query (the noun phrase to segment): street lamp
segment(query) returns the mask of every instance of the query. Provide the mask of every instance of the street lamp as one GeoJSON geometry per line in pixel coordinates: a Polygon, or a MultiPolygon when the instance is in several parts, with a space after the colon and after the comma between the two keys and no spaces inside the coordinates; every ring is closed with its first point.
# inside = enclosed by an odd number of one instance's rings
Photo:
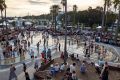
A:
{"type": "Polygon", "coordinates": [[[5,16],[6,28],[7,30],[7,24],[6,13],[6,3],[5,2],[7,1],[4,0],[5,10],[5,16]]]}
{"type": "Polygon", "coordinates": [[[60,2],[64,5],[62,6],[65,6],[65,38],[64,51],[64,63],[66,63],[68,57],[67,48],[67,0],[62,0],[62,2],[60,2]]]}

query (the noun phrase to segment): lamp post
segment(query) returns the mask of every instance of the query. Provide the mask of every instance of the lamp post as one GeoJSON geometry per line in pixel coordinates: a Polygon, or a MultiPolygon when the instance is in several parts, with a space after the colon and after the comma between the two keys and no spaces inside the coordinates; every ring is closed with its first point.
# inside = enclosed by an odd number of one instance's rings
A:
{"type": "Polygon", "coordinates": [[[67,0],[62,0],[65,7],[65,37],[64,50],[64,63],[66,63],[68,57],[67,48],[67,0]]]}
{"type": "Polygon", "coordinates": [[[6,24],[5,25],[7,30],[7,24],[6,13],[6,3],[5,2],[7,1],[4,0],[5,10],[5,22],[6,24]]]}
{"type": "MultiPolygon", "coordinates": [[[[6,41],[7,44],[8,40],[8,33],[7,30],[8,32],[7,28],[8,30],[7,24],[6,13],[6,7],[7,9],[5,1],[6,2],[5,0],[4,0],[5,12],[5,24],[7,36],[6,41]]],[[[7,46],[7,45],[6,44],[6,46],[7,46]]]]}

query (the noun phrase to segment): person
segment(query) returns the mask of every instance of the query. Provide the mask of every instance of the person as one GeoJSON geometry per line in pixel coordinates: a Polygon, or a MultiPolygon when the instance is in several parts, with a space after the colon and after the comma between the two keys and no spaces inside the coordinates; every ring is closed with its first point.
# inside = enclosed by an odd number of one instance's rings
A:
{"type": "Polygon", "coordinates": [[[37,57],[34,58],[36,58],[35,62],[34,67],[36,70],[37,72],[39,64],[39,63],[37,59],[37,57]]]}
{"type": "Polygon", "coordinates": [[[85,57],[88,57],[89,52],[88,48],[86,48],[85,55],[85,57]]]}
{"type": "Polygon", "coordinates": [[[74,60],[75,60],[75,58],[74,53],[70,55],[71,59],[74,60]]]}
{"type": "Polygon", "coordinates": [[[31,58],[34,58],[34,52],[31,48],[31,58]]]}
{"type": "Polygon", "coordinates": [[[72,73],[70,72],[70,68],[68,67],[66,71],[65,75],[67,79],[68,80],[72,80],[72,73]]]}
{"type": "Polygon", "coordinates": [[[55,76],[55,69],[53,64],[51,65],[49,70],[51,75],[54,76],[55,76]]]}
{"type": "Polygon", "coordinates": [[[69,41],[69,47],[70,45],[70,39],[69,41]]]}
{"type": "Polygon", "coordinates": [[[22,47],[20,46],[19,51],[20,57],[22,54],[22,47]]]}
{"type": "Polygon", "coordinates": [[[86,71],[86,68],[84,60],[82,64],[80,67],[80,71],[83,75],[86,71]]]}
{"type": "Polygon", "coordinates": [[[37,50],[39,55],[39,45],[40,45],[38,41],[37,46],[37,50]]]}
{"type": "Polygon", "coordinates": [[[55,69],[55,73],[58,73],[60,69],[60,67],[58,63],[56,63],[54,67],[55,69]]]}
{"type": "Polygon", "coordinates": [[[44,60],[45,56],[44,54],[46,53],[42,52],[41,55],[44,60]]]}
{"type": "Polygon", "coordinates": [[[26,72],[26,69],[27,67],[25,63],[23,63],[23,71],[26,72]]]}
{"type": "Polygon", "coordinates": [[[28,40],[28,47],[30,47],[30,42],[28,40]]]}
{"type": "Polygon", "coordinates": [[[73,73],[71,72],[76,71],[76,63],[74,63],[70,65],[70,72],[73,73]]]}
{"type": "Polygon", "coordinates": [[[91,51],[93,54],[93,50],[94,46],[93,42],[91,42],[91,51]]]}
{"type": "Polygon", "coordinates": [[[100,76],[101,80],[108,80],[109,70],[108,63],[106,61],[101,72],[100,76]]]}
{"type": "Polygon", "coordinates": [[[77,80],[77,76],[75,71],[73,71],[72,74],[72,80],[77,80]]]}
{"type": "Polygon", "coordinates": [[[60,71],[62,72],[65,71],[65,66],[63,62],[60,67],[60,71]]]}
{"type": "Polygon", "coordinates": [[[31,43],[33,43],[33,34],[31,37],[31,43]]]}
{"type": "Polygon", "coordinates": [[[99,64],[95,63],[95,65],[96,73],[100,74],[101,72],[99,64]]]}
{"type": "Polygon", "coordinates": [[[59,42],[59,50],[60,52],[61,45],[59,42]]]}
{"type": "Polygon", "coordinates": [[[48,49],[47,53],[47,57],[50,61],[51,59],[51,51],[52,50],[48,49]]]}
{"type": "Polygon", "coordinates": [[[25,76],[26,80],[30,80],[30,78],[28,72],[25,72],[25,76]]]}
{"type": "Polygon", "coordinates": [[[15,79],[16,80],[17,80],[17,76],[15,72],[16,70],[16,69],[14,65],[11,65],[10,70],[9,80],[15,79]]]}
{"type": "Polygon", "coordinates": [[[39,42],[41,45],[41,40],[39,42]]]}
{"type": "Polygon", "coordinates": [[[62,51],[60,58],[63,59],[64,59],[64,53],[62,51]]]}
{"type": "Polygon", "coordinates": [[[77,54],[76,58],[78,65],[79,63],[80,59],[79,61],[79,55],[77,54]]]}

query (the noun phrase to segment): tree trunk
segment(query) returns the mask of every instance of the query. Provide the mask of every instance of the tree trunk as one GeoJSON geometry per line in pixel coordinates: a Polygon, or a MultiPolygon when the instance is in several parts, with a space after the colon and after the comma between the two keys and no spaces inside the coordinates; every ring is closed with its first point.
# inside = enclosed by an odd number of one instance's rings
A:
{"type": "Polygon", "coordinates": [[[4,30],[3,23],[3,14],[1,9],[1,14],[2,26],[4,30]]]}
{"type": "Polygon", "coordinates": [[[119,5],[119,9],[118,20],[116,29],[115,34],[115,41],[117,44],[117,37],[119,32],[120,20],[120,3],[119,5]]]}
{"type": "Polygon", "coordinates": [[[64,29],[64,25],[65,17],[65,12],[64,8],[65,9],[63,4],[63,21],[62,19],[63,26],[62,26],[64,29]]]}
{"type": "Polygon", "coordinates": [[[64,63],[66,63],[68,58],[67,47],[67,0],[65,0],[65,37],[64,50],[64,63]]]}
{"type": "Polygon", "coordinates": [[[105,29],[104,31],[107,31],[108,28],[106,27],[108,27],[107,24],[109,11],[109,7],[107,5],[107,10],[104,23],[106,24],[104,24],[105,26],[104,30],[105,29]]]}
{"type": "Polygon", "coordinates": [[[56,18],[56,13],[55,16],[55,33],[56,31],[56,21],[57,23],[56,18]]]}
{"type": "Polygon", "coordinates": [[[105,30],[105,21],[106,11],[107,1],[105,0],[104,8],[102,21],[102,26],[104,32],[105,30]]]}
{"type": "Polygon", "coordinates": [[[1,19],[3,19],[2,9],[1,12],[1,19]]]}
{"type": "Polygon", "coordinates": [[[74,17],[73,26],[75,26],[75,22],[76,22],[75,18],[76,16],[76,12],[74,10],[74,17]]]}
{"type": "Polygon", "coordinates": [[[5,17],[6,27],[7,29],[7,23],[6,12],[6,7],[5,10],[5,17]]]}
{"type": "Polygon", "coordinates": [[[54,16],[52,12],[52,30],[53,28],[54,20],[54,16]]]}

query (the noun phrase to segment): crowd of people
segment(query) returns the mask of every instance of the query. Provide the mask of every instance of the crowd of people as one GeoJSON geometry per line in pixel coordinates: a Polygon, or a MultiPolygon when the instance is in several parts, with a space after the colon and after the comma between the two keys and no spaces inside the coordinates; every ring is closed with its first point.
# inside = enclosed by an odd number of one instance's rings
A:
{"type": "MultiPolygon", "coordinates": [[[[74,62],[73,64],[65,63],[60,63],[62,64],[58,63],[52,64],[49,69],[50,73],[50,75],[53,77],[57,77],[55,76],[60,74],[58,73],[63,73],[64,74],[61,78],[61,80],[79,80],[78,71],[76,70],[79,70],[79,73],[83,75],[86,75],[87,73],[87,65],[86,67],[87,62],[85,61],[81,61],[83,62],[79,65],[77,64],[79,63],[74,62]],[[78,65],[79,67],[79,69],[77,69],[77,67],[78,65]]],[[[102,80],[108,80],[109,72],[109,67],[107,62],[105,62],[102,67],[101,66],[100,73],[97,75],[99,75],[99,79],[102,80]]],[[[93,65],[92,62],[91,65],[93,65]]],[[[96,70],[97,72],[97,69],[96,70]]]]}
{"type": "Polygon", "coordinates": [[[3,55],[4,59],[11,58],[15,58],[15,57],[24,55],[26,50],[26,41],[24,41],[24,47],[23,49],[23,45],[20,44],[20,40],[18,39],[16,39],[12,42],[14,42],[14,45],[12,45],[9,41],[7,42],[2,42],[3,55]]]}
{"type": "MultiPolygon", "coordinates": [[[[4,58],[15,58],[17,54],[17,56],[24,56],[28,50],[28,52],[29,52],[32,59],[35,59],[34,66],[35,70],[37,71],[39,68],[39,63],[38,63],[39,61],[37,60],[37,56],[34,56],[35,53],[33,49],[30,49],[30,46],[33,42],[33,36],[34,35],[30,36],[30,32],[25,33],[27,34],[25,37],[24,33],[21,33],[22,40],[18,39],[13,40],[14,45],[11,45],[9,41],[7,42],[2,42],[3,48],[3,54],[4,58]],[[28,40],[30,37],[31,41],[28,40]]],[[[59,64],[57,63],[53,65],[50,66],[50,73],[53,77],[54,76],[58,73],[61,72],[65,72],[63,77],[62,80],[66,80],[64,79],[71,80],[78,80],[78,77],[76,71],[76,65],[80,62],[79,59],[78,55],[77,54],[76,61],[77,59],[77,64],[75,63],[69,65],[68,63],[63,63],[59,64]]],[[[90,57],[93,53],[97,53],[98,55],[98,60],[103,60],[104,57],[107,52],[105,48],[104,47],[102,51],[100,47],[101,46],[94,44],[94,41],[90,41],[89,39],[85,41],[84,46],[84,51],[85,57],[90,58],[90,57]]],[[[47,32],[43,32],[42,34],[43,44],[44,49],[41,54],[42,59],[41,60],[41,65],[48,64],[46,63],[50,61],[51,59],[52,61],[52,56],[51,52],[53,51],[49,48],[48,47],[48,45],[49,35],[47,32]],[[47,47],[48,49],[47,51],[47,47]]],[[[101,67],[96,66],[96,71],[100,70],[99,71],[100,77],[102,80],[108,80],[109,70],[107,62],[104,63],[106,64],[102,63],[105,65],[99,66],[101,67]]],[[[10,71],[10,75],[9,80],[12,80],[14,78],[17,80],[17,77],[15,73],[16,69],[14,65],[11,65],[10,71]]],[[[79,69],[81,74],[85,74],[87,70],[87,68],[85,62],[86,61],[82,61],[82,63],[79,67],[81,68],[79,69]]],[[[26,71],[27,67],[27,66],[24,62],[23,64],[23,70],[25,74],[26,80],[30,80],[28,72],[26,71]]],[[[60,52],[61,50],[61,45],[59,39],[58,37],[55,42],[56,43],[55,46],[57,51],[57,47],[60,52]]],[[[40,39],[38,43],[37,41],[36,48],[37,46],[38,55],[39,57],[40,51],[39,52],[40,48],[41,41],[40,39]]],[[[64,59],[64,54],[62,51],[61,58],[64,59]]],[[[79,40],[76,40],[77,44],[79,44],[79,40]]],[[[70,45],[70,42],[69,43],[70,45]]]]}

